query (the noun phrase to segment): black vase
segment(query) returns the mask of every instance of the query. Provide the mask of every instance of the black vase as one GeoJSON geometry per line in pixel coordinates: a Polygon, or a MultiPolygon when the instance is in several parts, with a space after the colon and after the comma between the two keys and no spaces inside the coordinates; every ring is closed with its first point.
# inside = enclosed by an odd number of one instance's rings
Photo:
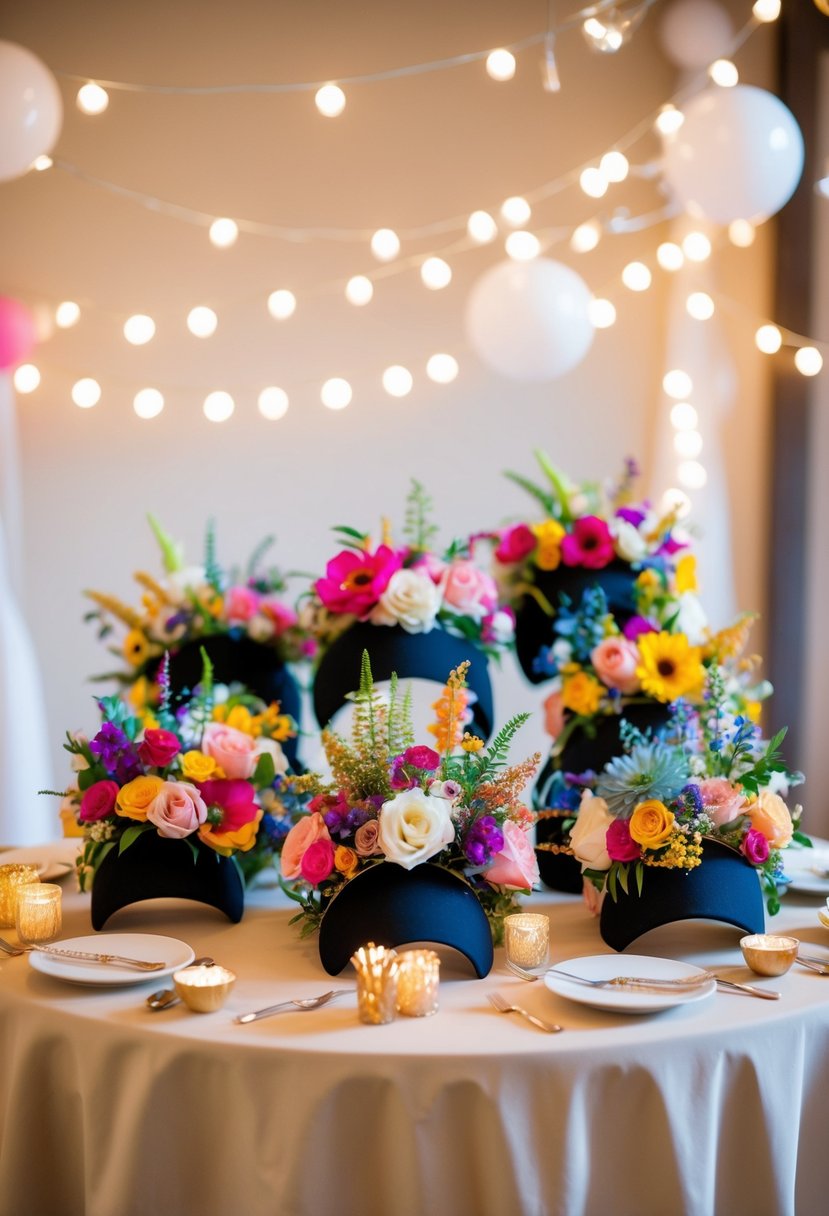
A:
{"type": "Polygon", "coordinates": [[[655,700],[626,706],[623,713],[594,718],[595,734],[591,736],[584,728],[573,729],[559,753],[554,747],[541,772],[535,786],[534,804],[538,809],[536,828],[536,851],[541,879],[551,889],[573,894],[581,893],[583,884],[580,864],[568,852],[568,833],[563,830],[563,822],[574,817],[577,811],[564,811],[552,805],[548,793],[549,784],[556,772],[582,774],[590,770],[598,774],[609,762],[623,752],[620,735],[622,721],[626,720],[641,731],[659,731],[669,720],[668,706],[655,700]]]}
{"type": "MultiPolygon", "coordinates": [[[[257,642],[245,635],[216,634],[186,643],[176,650],[170,649],[169,671],[170,685],[174,698],[197,686],[202,676],[201,648],[205,650],[213,666],[214,682],[224,684],[239,683],[268,704],[278,700],[281,712],[291,716],[299,728],[301,707],[300,693],[295,679],[273,647],[257,642]]],[[[298,739],[294,737],[280,744],[292,768],[296,772],[298,739]]]]}
{"type": "Polygon", "coordinates": [[[470,707],[476,731],[486,739],[491,734],[493,721],[493,699],[487,656],[474,644],[437,627],[425,633],[411,634],[398,625],[380,626],[365,622],[357,622],[339,635],[323,655],[316,672],[313,688],[314,711],[320,727],[327,726],[336,712],[344,705],[349,694],[358,690],[363,650],[368,652],[375,682],[387,681],[395,672],[401,681],[407,678],[423,678],[444,685],[450,671],[468,659],[467,685],[478,697],[470,707]]]}
{"type": "Polygon", "coordinates": [[[637,575],[628,564],[620,560],[615,560],[599,570],[563,566],[551,571],[536,570],[534,584],[550,605],[553,615],[549,615],[532,595],[526,594],[516,607],[515,643],[518,661],[528,680],[534,684],[542,683],[551,677],[536,669],[535,662],[541,652],[556,640],[554,626],[562,594],[567,596],[574,607],[578,607],[585,591],[596,586],[601,587],[607,598],[609,610],[621,628],[636,613],[633,591],[637,575]]]}
{"type": "Polygon", "coordinates": [[[702,863],[691,871],[645,867],[642,896],[637,893],[635,881],[630,881],[628,895],[618,888],[616,901],[605,893],[600,916],[600,930],[603,940],[615,950],[622,951],[640,936],[650,930],[676,921],[702,919],[724,922],[748,934],[764,933],[765,916],[762,892],[757,871],[735,850],[716,840],[703,839],[702,863]]]}
{"type": "Polygon", "coordinates": [[[244,909],[244,885],[240,870],[232,858],[223,856],[201,843],[196,844],[196,859],[186,841],[163,838],[153,830],[144,832],[120,855],[117,845],[107,853],[96,869],[92,885],[91,902],[91,919],[94,930],[101,930],[109,918],[120,909],[136,902],[159,898],[179,898],[203,903],[219,910],[233,923],[240,922],[244,909]]]}
{"type": "Polygon", "coordinates": [[[409,871],[392,862],[380,862],[361,872],[343,886],[328,906],[322,918],[319,934],[319,954],[324,969],[331,975],[340,974],[358,948],[370,941],[389,948],[417,942],[430,942],[453,947],[468,959],[480,979],[488,974],[493,964],[493,941],[488,919],[473,891],[464,880],[442,867],[426,862],[409,871]]]}

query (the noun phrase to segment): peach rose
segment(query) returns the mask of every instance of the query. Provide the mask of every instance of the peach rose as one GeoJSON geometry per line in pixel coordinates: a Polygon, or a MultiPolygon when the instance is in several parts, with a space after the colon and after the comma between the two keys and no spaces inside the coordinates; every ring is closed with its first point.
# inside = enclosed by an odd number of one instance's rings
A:
{"type": "Polygon", "coordinates": [[[611,862],[606,843],[607,830],[613,820],[605,800],[592,794],[590,790],[585,790],[582,795],[581,803],[575,823],[570,831],[570,845],[576,858],[581,864],[583,869],[600,870],[609,870],[611,862]]]}
{"type": "Polygon", "coordinates": [[[618,690],[627,696],[640,690],[640,682],[636,670],[640,661],[638,649],[634,643],[623,637],[606,637],[591,651],[591,661],[598,677],[607,687],[618,690]]]}
{"type": "Polygon", "coordinates": [[[747,806],[746,811],[751,821],[752,827],[766,837],[771,847],[779,849],[787,847],[793,836],[793,826],[790,812],[782,798],[769,790],[763,790],[755,801],[747,806]]]}
{"type": "Polygon", "coordinates": [[[518,890],[529,890],[540,881],[538,866],[534,850],[527,831],[511,820],[505,820],[502,829],[504,844],[500,852],[496,854],[492,864],[485,872],[483,876],[492,885],[518,890]]]}
{"type": "Polygon", "coordinates": [[[228,779],[248,779],[254,772],[258,758],[259,750],[255,739],[241,731],[220,723],[210,723],[205,729],[203,739],[203,751],[215,760],[228,779]]]}
{"type": "Polygon", "coordinates": [[[155,825],[160,835],[172,839],[181,839],[193,833],[207,818],[207,809],[199,791],[194,785],[184,782],[167,781],[148,807],[147,820],[155,825]]]}
{"type": "Polygon", "coordinates": [[[746,809],[746,800],[743,791],[724,778],[706,778],[698,783],[705,811],[715,826],[720,827],[730,822],[746,809]]]}
{"type": "Polygon", "coordinates": [[[554,741],[564,728],[564,709],[561,691],[554,691],[543,701],[544,717],[544,728],[554,741]]]}
{"type": "Polygon", "coordinates": [[[309,845],[319,840],[330,840],[330,834],[321,814],[312,812],[293,826],[285,838],[281,855],[281,869],[283,877],[289,880],[300,878],[302,858],[309,845]]]}

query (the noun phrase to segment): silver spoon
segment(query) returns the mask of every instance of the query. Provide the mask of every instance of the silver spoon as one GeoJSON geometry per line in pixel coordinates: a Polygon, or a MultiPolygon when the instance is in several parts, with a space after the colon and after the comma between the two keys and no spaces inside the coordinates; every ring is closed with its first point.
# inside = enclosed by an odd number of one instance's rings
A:
{"type": "MultiPolygon", "coordinates": [[[[150,994],[146,999],[146,1004],[151,1010],[156,1011],[162,1010],[171,1006],[180,1000],[174,988],[166,988],[150,994]]],[[[214,960],[208,956],[195,959],[189,966],[203,966],[208,967],[214,965],[214,960]]]]}

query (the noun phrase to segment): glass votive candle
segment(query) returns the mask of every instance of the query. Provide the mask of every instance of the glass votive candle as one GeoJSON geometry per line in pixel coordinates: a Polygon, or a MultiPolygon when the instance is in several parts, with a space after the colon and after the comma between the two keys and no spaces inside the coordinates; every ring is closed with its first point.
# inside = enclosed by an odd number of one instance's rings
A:
{"type": "Polygon", "coordinates": [[[504,922],[506,958],[512,963],[525,968],[535,968],[543,966],[547,962],[549,946],[549,919],[547,915],[531,913],[516,913],[505,917],[504,922]]]}
{"type": "Polygon", "coordinates": [[[430,1016],[438,1011],[440,958],[434,951],[427,949],[415,949],[401,953],[399,960],[399,971],[396,1002],[396,1008],[399,1013],[409,1016],[417,1017],[430,1016]]]}
{"type": "Polygon", "coordinates": [[[394,1020],[400,967],[398,955],[394,950],[370,942],[364,947],[360,947],[351,958],[357,977],[357,995],[358,1015],[360,1020],[368,1024],[385,1024],[394,1020]]]}
{"type": "Polygon", "coordinates": [[[228,969],[218,965],[192,965],[177,971],[172,975],[176,993],[189,1010],[196,1012],[212,1012],[221,1008],[231,991],[236,981],[236,975],[228,969]]]}
{"type": "Polygon", "coordinates": [[[59,935],[62,924],[61,888],[55,884],[35,882],[22,885],[17,892],[15,928],[20,943],[30,945],[49,942],[59,935]]]}
{"type": "Polygon", "coordinates": [[[15,927],[16,921],[16,907],[18,891],[25,885],[39,882],[39,875],[37,870],[34,866],[18,863],[0,864],[0,927],[5,928],[15,927]]]}

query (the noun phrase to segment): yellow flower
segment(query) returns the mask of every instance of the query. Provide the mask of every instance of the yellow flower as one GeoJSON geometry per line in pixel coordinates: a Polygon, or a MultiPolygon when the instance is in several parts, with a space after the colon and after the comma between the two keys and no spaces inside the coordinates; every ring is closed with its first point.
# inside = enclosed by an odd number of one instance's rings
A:
{"type": "Polygon", "coordinates": [[[673,830],[675,819],[674,814],[660,800],[652,799],[638,804],[629,820],[629,830],[631,838],[645,849],[657,849],[667,842],[673,830]]]}
{"type": "Polygon", "coordinates": [[[659,577],[652,568],[648,567],[639,574],[636,581],[638,586],[643,589],[654,588],[659,585],[659,577]]]}
{"type": "Polygon", "coordinates": [[[201,825],[198,832],[199,836],[203,842],[220,854],[228,856],[237,850],[243,852],[249,851],[254,846],[259,824],[263,813],[260,807],[255,819],[231,831],[219,831],[221,825],[213,825],[208,821],[201,825]]]}
{"type": "Polygon", "coordinates": [[[335,850],[334,857],[334,865],[336,870],[341,873],[347,878],[351,878],[358,868],[359,862],[359,858],[356,852],[352,849],[344,845],[338,845],[335,850]]]}
{"type": "Polygon", "coordinates": [[[471,735],[469,732],[464,732],[460,745],[463,750],[468,753],[475,753],[481,750],[484,746],[484,740],[479,737],[471,735]]]}
{"type": "Polygon", "coordinates": [[[676,569],[676,594],[682,594],[686,592],[693,592],[698,590],[698,584],[696,570],[696,557],[691,554],[685,554],[679,559],[676,569]]]}
{"type": "Polygon", "coordinates": [[[123,645],[123,652],[126,659],[136,667],[140,667],[150,655],[150,644],[144,633],[138,629],[131,629],[124,638],[123,645]]]}
{"type": "Polygon", "coordinates": [[[684,634],[673,634],[664,631],[641,634],[637,640],[642,663],[635,669],[644,691],[660,701],[667,703],[684,696],[700,693],[704,682],[705,671],[701,661],[701,651],[699,647],[691,646],[684,634]]]}
{"type": "Polygon", "coordinates": [[[227,725],[249,735],[254,736],[255,732],[253,728],[253,719],[249,710],[244,705],[235,705],[226,716],[224,720],[227,725]]]}
{"type": "Polygon", "coordinates": [[[538,541],[538,548],[534,557],[535,564],[542,570],[549,571],[558,568],[561,558],[560,545],[565,533],[564,527],[557,521],[551,519],[532,526],[532,530],[538,541]]]}
{"type": "Polygon", "coordinates": [[[745,712],[750,721],[756,724],[760,721],[762,710],[762,703],[759,701],[747,701],[745,707],[745,712]]]}
{"type": "Polygon", "coordinates": [[[121,788],[117,797],[115,809],[119,815],[140,821],[145,821],[150,804],[161,790],[165,783],[160,777],[147,775],[138,777],[121,788]]]}
{"type": "Polygon", "coordinates": [[[562,691],[562,703],[563,707],[583,716],[592,716],[597,712],[603,693],[603,685],[587,672],[579,670],[573,674],[565,676],[562,691]]]}
{"type": "Polygon", "coordinates": [[[182,776],[185,780],[199,782],[214,779],[221,779],[225,777],[224,771],[215,759],[198,750],[190,750],[181,756],[181,766],[182,776]]]}
{"type": "Polygon", "coordinates": [[[128,701],[140,715],[150,706],[157,704],[159,697],[159,690],[157,685],[144,676],[140,676],[131,686],[127,695],[128,701]]]}

